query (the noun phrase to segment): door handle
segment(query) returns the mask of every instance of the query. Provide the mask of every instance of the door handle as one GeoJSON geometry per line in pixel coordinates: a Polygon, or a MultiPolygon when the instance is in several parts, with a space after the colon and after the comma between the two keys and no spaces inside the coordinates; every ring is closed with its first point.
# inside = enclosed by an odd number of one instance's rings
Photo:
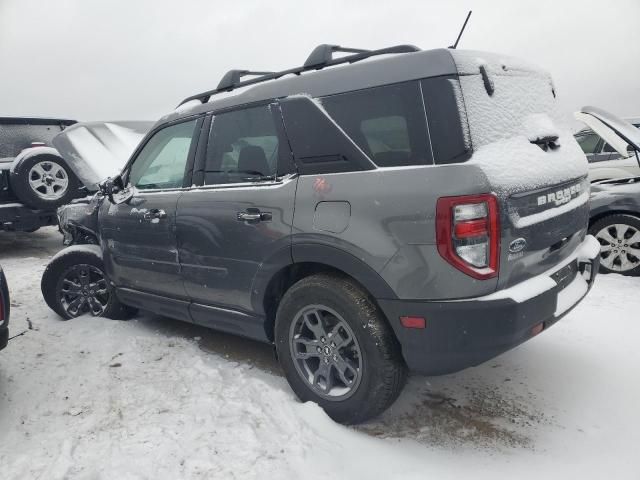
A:
{"type": "Polygon", "coordinates": [[[256,223],[262,221],[272,221],[272,216],[271,212],[261,212],[257,209],[249,208],[246,212],[237,212],[237,220],[244,221],[252,223],[256,223]]]}
{"type": "Polygon", "coordinates": [[[167,216],[166,212],[164,210],[160,209],[151,209],[144,212],[143,217],[145,220],[162,219],[166,218],[167,216]]]}

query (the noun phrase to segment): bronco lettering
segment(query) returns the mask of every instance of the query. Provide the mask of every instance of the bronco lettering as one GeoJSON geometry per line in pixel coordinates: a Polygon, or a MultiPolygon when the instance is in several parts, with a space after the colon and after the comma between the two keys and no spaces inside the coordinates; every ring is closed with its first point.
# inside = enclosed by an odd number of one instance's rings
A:
{"type": "Polygon", "coordinates": [[[573,198],[579,194],[581,190],[580,184],[576,184],[562,190],[558,190],[558,191],[537,197],[537,205],[540,206],[544,205],[548,203],[553,203],[557,206],[567,203],[573,198]]]}

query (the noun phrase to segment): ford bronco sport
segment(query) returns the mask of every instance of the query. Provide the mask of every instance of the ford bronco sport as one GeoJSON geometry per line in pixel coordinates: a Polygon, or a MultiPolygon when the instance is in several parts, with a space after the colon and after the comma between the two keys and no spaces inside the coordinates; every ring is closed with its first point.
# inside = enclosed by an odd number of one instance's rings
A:
{"type": "Polygon", "coordinates": [[[599,243],[587,234],[589,188],[586,159],[557,108],[551,77],[522,61],[493,54],[445,49],[423,51],[408,45],[369,51],[320,45],[301,67],[274,73],[231,70],[215,89],[186,99],[175,112],[161,119],[144,139],[119,176],[104,182],[101,192],[88,203],[68,206],[59,213],[68,244],[81,243],[61,251],[48,265],[41,282],[46,303],[64,319],[86,314],[116,318],[127,317],[138,308],[274,344],[287,379],[300,400],[318,402],[335,421],[357,423],[384,411],[400,393],[408,370],[431,375],[453,372],[486,361],[547,329],[578,303],[592,286],[597,270],[599,243]]]}

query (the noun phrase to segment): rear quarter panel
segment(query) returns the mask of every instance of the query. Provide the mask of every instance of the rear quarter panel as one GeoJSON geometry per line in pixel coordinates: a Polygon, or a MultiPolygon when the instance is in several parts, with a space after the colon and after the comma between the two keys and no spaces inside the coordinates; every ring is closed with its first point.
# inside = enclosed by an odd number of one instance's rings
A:
{"type": "Polygon", "coordinates": [[[494,292],[497,280],[475,280],[452,267],[437,252],[435,232],[435,212],[437,199],[442,196],[491,193],[486,178],[480,169],[465,163],[451,165],[388,168],[357,172],[302,176],[299,181],[296,197],[292,243],[294,261],[299,261],[297,245],[312,244],[331,246],[346,252],[370,266],[391,288],[399,299],[438,299],[471,297],[494,292]],[[317,208],[323,202],[347,203],[350,211],[345,228],[332,228],[339,231],[328,231],[323,211],[317,208]]]}

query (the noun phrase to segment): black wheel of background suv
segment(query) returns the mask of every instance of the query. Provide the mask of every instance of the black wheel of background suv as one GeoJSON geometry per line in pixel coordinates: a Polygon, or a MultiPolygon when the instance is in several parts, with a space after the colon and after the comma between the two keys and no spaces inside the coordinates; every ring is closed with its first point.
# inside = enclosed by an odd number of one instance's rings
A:
{"type": "Polygon", "coordinates": [[[62,158],[52,154],[42,153],[30,157],[17,164],[10,177],[11,187],[20,201],[33,208],[40,209],[54,209],[68,203],[77,196],[80,184],[76,176],[67,165],[62,158]]]}
{"type": "Polygon", "coordinates": [[[347,278],[333,274],[317,274],[300,280],[286,292],[278,308],[275,329],[276,349],[287,380],[301,401],[312,401],[318,404],[336,421],[347,424],[356,424],[376,416],[387,408],[395,401],[402,389],[406,378],[406,367],[401,356],[399,344],[382,314],[366,292],[359,285],[347,278]]]}
{"type": "Polygon", "coordinates": [[[46,268],[41,281],[41,290],[47,305],[65,320],[73,318],[86,314],[114,319],[129,319],[137,313],[136,309],[126,306],[118,300],[104,273],[103,262],[99,254],[99,247],[95,247],[95,253],[90,246],[80,246],[85,248],[69,247],[53,259],[46,268]]]}
{"type": "Polygon", "coordinates": [[[640,217],[624,214],[613,214],[605,217],[595,222],[589,229],[589,233],[595,236],[601,246],[600,272],[609,273],[619,273],[625,275],[635,276],[640,275],[640,217]]]}

